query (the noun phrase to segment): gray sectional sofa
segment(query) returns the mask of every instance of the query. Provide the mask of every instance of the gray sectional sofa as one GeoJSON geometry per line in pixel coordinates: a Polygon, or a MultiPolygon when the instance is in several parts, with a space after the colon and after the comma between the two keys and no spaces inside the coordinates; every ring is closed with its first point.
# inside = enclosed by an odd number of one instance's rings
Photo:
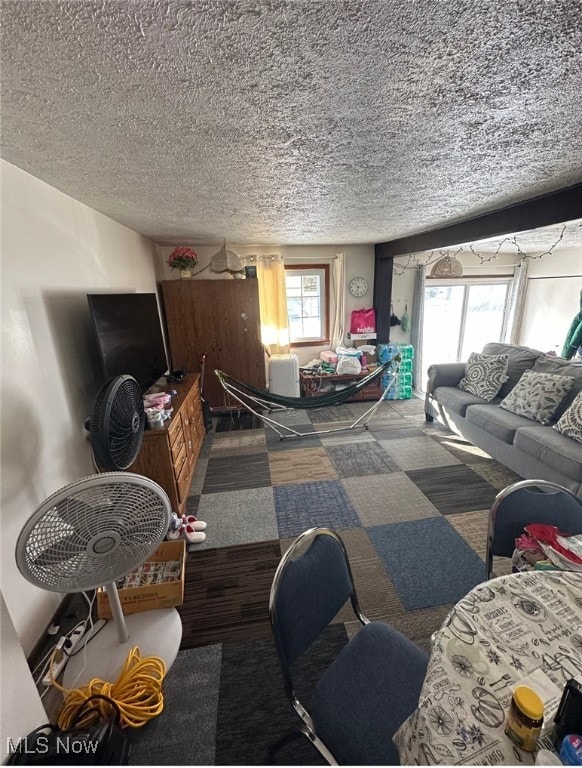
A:
{"type": "Polygon", "coordinates": [[[565,359],[550,356],[528,347],[498,343],[486,344],[482,352],[489,355],[509,354],[508,379],[491,403],[456,387],[465,373],[465,363],[452,363],[432,365],[428,371],[428,382],[425,403],[425,412],[428,422],[437,417],[469,441],[525,479],[543,479],[559,483],[582,498],[582,443],[560,433],[552,427],[572,402],[577,393],[582,389],[582,366],[565,359]],[[575,380],[574,386],[557,411],[554,420],[547,426],[499,407],[499,403],[514,387],[524,371],[529,369],[539,372],[573,376],[575,380]]]}

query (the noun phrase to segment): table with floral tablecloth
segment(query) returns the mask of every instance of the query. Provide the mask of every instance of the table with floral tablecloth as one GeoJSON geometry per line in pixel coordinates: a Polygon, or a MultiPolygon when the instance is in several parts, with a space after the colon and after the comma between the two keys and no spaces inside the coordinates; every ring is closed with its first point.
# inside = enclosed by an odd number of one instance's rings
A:
{"type": "Polygon", "coordinates": [[[504,732],[505,717],[514,688],[519,684],[529,685],[540,693],[550,715],[544,722],[544,731],[548,730],[565,683],[574,676],[582,681],[582,573],[554,571],[532,571],[496,578],[479,585],[456,604],[441,627],[432,637],[431,655],[417,710],[404,722],[394,738],[402,764],[491,765],[532,764],[536,755],[519,750],[504,732]]]}

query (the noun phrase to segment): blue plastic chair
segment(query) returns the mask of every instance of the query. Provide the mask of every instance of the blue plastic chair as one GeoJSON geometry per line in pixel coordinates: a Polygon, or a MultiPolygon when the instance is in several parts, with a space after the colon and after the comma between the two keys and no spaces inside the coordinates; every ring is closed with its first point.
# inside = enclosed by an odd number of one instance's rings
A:
{"type": "Polygon", "coordinates": [[[300,535],[284,555],[275,574],[270,595],[270,615],[273,634],[282,669],[287,696],[302,722],[299,730],[312,742],[330,765],[399,765],[399,754],[391,738],[417,705],[428,662],[427,654],[388,623],[369,621],[360,610],[346,549],[340,537],[329,528],[313,528],[300,535]],[[364,625],[321,675],[314,689],[312,712],[308,712],[295,695],[292,674],[292,665],[308,649],[349,598],[356,617],[364,625]],[[298,554],[308,544],[307,551],[298,554]]]}
{"type": "Polygon", "coordinates": [[[488,527],[488,536],[486,556],[486,579],[494,577],[493,568],[493,556],[511,557],[515,548],[515,539],[522,534],[525,525],[539,523],[556,526],[563,532],[573,535],[582,533],[582,500],[567,489],[558,484],[543,480],[531,479],[513,483],[501,491],[494,500],[490,509],[488,527]]]}

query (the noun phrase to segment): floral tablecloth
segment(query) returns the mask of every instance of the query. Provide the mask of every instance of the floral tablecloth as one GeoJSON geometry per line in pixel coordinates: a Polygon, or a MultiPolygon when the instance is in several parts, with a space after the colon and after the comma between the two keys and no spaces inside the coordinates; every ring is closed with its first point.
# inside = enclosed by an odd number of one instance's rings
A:
{"type": "Polygon", "coordinates": [[[500,577],[477,586],[455,606],[439,630],[433,635],[431,657],[417,708],[395,735],[394,741],[399,751],[402,764],[488,765],[533,764],[535,754],[523,752],[504,734],[505,716],[515,687],[519,684],[529,685],[540,694],[546,705],[544,730],[548,730],[565,683],[574,676],[582,681],[582,573],[535,571],[500,577]]]}

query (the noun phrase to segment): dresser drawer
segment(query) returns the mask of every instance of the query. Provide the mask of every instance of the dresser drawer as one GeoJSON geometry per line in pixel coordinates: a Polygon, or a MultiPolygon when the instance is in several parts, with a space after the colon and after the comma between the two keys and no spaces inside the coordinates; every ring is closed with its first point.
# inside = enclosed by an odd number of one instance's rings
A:
{"type": "Polygon", "coordinates": [[[190,464],[187,459],[187,455],[184,451],[184,456],[177,479],[178,496],[181,504],[184,501],[188,494],[191,480],[190,464]]]}
{"type": "Polygon", "coordinates": [[[186,450],[185,445],[182,445],[182,449],[177,457],[174,461],[174,473],[177,483],[179,480],[179,478],[184,468],[187,464],[187,454],[186,450]]]}
{"type": "Polygon", "coordinates": [[[361,394],[363,400],[378,400],[382,393],[382,388],[377,385],[370,385],[362,390],[361,394]]]}
{"type": "Polygon", "coordinates": [[[184,433],[182,427],[177,431],[175,439],[170,449],[173,461],[176,462],[185,445],[185,438],[184,433]]]}
{"type": "Polygon", "coordinates": [[[168,436],[170,444],[173,447],[177,439],[181,436],[183,437],[183,430],[181,420],[179,414],[175,414],[172,418],[168,427],[168,436]]]}

